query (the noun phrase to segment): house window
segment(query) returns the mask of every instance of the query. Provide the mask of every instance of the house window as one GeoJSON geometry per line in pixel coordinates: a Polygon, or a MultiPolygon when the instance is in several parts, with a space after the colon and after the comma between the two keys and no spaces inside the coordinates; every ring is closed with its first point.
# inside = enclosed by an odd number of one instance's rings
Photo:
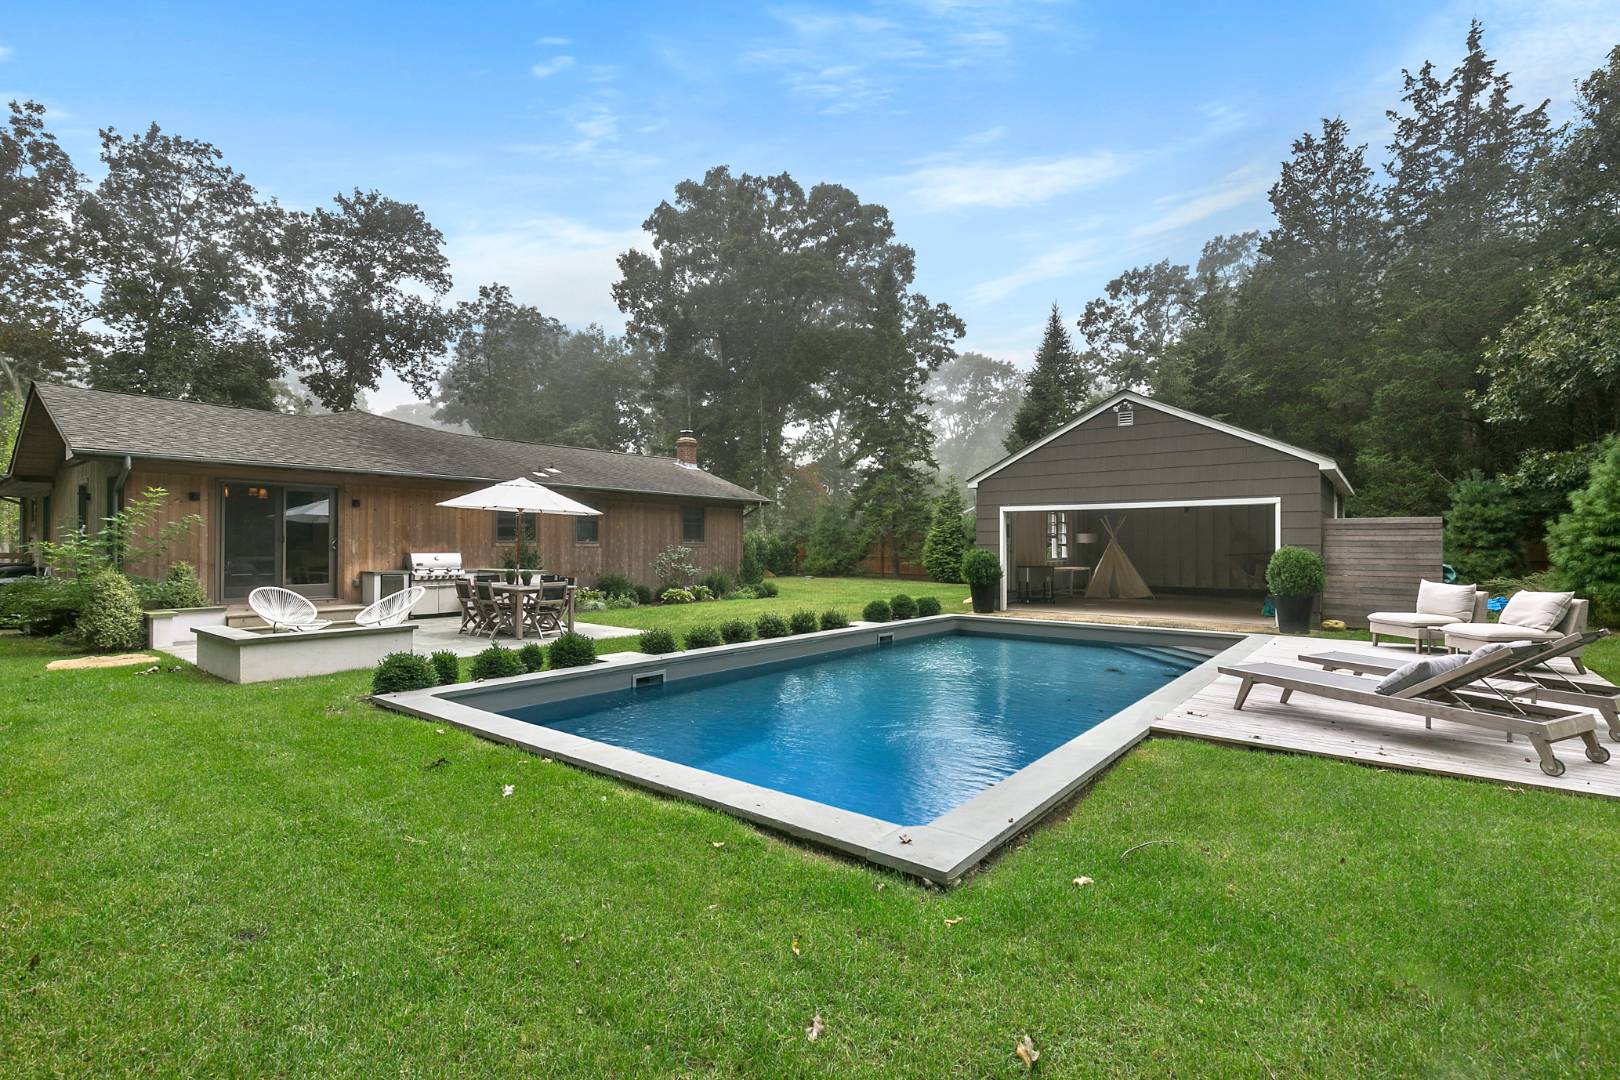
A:
{"type": "MultiPolygon", "coordinates": [[[[516,514],[512,512],[496,512],[496,543],[501,544],[515,544],[517,537],[516,514]]],[[[526,542],[533,543],[536,538],[536,526],[538,515],[528,513],[524,518],[524,537],[526,542]]]]}
{"type": "Polygon", "coordinates": [[[1069,552],[1069,533],[1066,513],[1059,511],[1049,511],[1047,515],[1047,553],[1049,558],[1056,560],[1067,560],[1069,552]]]}
{"type": "Polygon", "coordinates": [[[700,543],[704,541],[705,535],[705,509],[700,506],[682,506],[681,511],[681,539],[683,543],[700,543]]]}
{"type": "Polygon", "coordinates": [[[583,515],[575,518],[575,543],[599,543],[599,527],[600,517],[583,515]]]}

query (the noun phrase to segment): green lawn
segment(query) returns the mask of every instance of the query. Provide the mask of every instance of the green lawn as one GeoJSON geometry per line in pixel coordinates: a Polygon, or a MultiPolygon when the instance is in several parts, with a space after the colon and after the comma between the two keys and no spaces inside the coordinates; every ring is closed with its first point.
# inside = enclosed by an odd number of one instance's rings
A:
{"type": "Polygon", "coordinates": [[[796,845],[710,811],[369,706],[365,672],[241,688],[216,682],[187,667],[44,673],[43,662],[64,654],[50,644],[0,637],[0,852],[0,1075],[1016,1076],[1016,1039],[1032,1035],[1043,1075],[1605,1075],[1620,1053],[1620,920],[1611,883],[1620,879],[1620,804],[1174,740],[1153,740],[1132,752],[1080,802],[948,893],[796,845]],[[827,1027],[815,1043],[803,1031],[818,1013],[827,1027]]]}
{"type": "Polygon", "coordinates": [[[577,616],[581,621],[637,628],[663,627],[669,629],[679,637],[694,626],[740,618],[752,621],[768,610],[787,616],[797,610],[808,609],[820,612],[836,608],[852,620],[859,620],[866,604],[875,599],[887,600],[900,593],[914,597],[931,596],[939,598],[943,612],[968,612],[968,586],[886,578],[821,578],[783,577],[772,579],[779,588],[779,597],[767,599],[713,601],[682,605],[658,605],[635,608],[582,612],[577,616]]]}

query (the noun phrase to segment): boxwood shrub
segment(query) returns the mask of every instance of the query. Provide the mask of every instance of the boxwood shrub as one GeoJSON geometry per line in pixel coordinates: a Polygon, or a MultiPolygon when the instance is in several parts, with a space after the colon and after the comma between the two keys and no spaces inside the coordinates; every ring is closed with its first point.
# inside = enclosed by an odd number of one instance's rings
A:
{"type": "Polygon", "coordinates": [[[795,635],[813,632],[819,628],[819,622],[817,614],[812,610],[805,609],[794,612],[789,618],[789,627],[790,633],[795,635]]]}
{"type": "Polygon", "coordinates": [[[919,617],[936,616],[941,614],[942,607],[938,597],[925,596],[917,599],[916,604],[916,613],[919,617]]]}
{"type": "Polygon", "coordinates": [[[917,602],[907,594],[898,594],[889,601],[893,618],[899,620],[915,618],[918,613],[917,602]]]}
{"type": "Polygon", "coordinates": [[[549,647],[550,666],[555,669],[592,665],[596,658],[594,640],[573,630],[560,635],[549,647]]]}
{"type": "Polygon", "coordinates": [[[869,622],[885,622],[893,618],[889,602],[881,599],[874,599],[865,605],[862,615],[863,620],[869,622]]]}
{"type": "Polygon", "coordinates": [[[434,669],[427,659],[410,652],[402,652],[387,654],[378,664],[374,671],[372,685],[372,694],[388,694],[428,688],[438,684],[434,669]]]}
{"type": "Polygon", "coordinates": [[[679,648],[672,632],[664,628],[652,628],[642,631],[639,640],[639,651],[652,655],[670,654],[679,648]]]}
{"type": "Polygon", "coordinates": [[[1310,550],[1297,547],[1285,546],[1277,549],[1273,554],[1266,570],[1266,580],[1269,591],[1277,597],[1313,596],[1321,592],[1324,584],[1323,562],[1320,556],[1310,550]]]}
{"type": "Polygon", "coordinates": [[[699,649],[719,646],[722,642],[720,631],[712,624],[700,624],[691,628],[686,632],[684,640],[686,649],[699,649]]]}
{"type": "Polygon", "coordinates": [[[524,670],[523,663],[516,651],[498,644],[492,644],[474,657],[471,667],[471,676],[474,681],[512,676],[522,674],[524,670]]]}
{"type": "Polygon", "coordinates": [[[762,639],[776,638],[787,636],[789,632],[788,622],[781,616],[772,612],[767,612],[760,615],[756,621],[757,636],[762,639]]]}
{"type": "Polygon", "coordinates": [[[758,595],[763,598],[776,598],[779,594],[779,587],[773,580],[767,579],[763,579],[754,585],[755,590],[758,595]]]}
{"type": "Polygon", "coordinates": [[[460,681],[461,674],[459,657],[455,653],[448,650],[442,650],[433,653],[429,659],[440,685],[450,685],[460,681]]]}
{"type": "Polygon", "coordinates": [[[545,668],[545,648],[537,642],[527,642],[517,650],[518,657],[525,672],[530,673],[539,672],[545,668]]]}
{"type": "Polygon", "coordinates": [[[828,630],[844,628],[849,626],[849,619],[840,611],[836,609],[828,609],[820,614],[819,625],[822,630],[828,630]]]}
{"type": "Polygon", "coordinates": [[[746,620],[740,619],[731,619],[722,623],[719,628],[722,639],[729,644],[733,644],[754,640],[754,626],[746,620]]]}

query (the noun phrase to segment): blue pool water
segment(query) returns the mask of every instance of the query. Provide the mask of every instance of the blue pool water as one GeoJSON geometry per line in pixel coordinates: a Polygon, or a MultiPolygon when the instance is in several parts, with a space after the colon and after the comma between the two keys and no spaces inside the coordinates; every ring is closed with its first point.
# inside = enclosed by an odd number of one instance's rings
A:
{"type": "Polygon", "coordinates": [[[505,715],[903,825],[924,825],[1197,665],[1199,656],[1172,651],[976,635],[942,635],[646,688],[509,710],[505,715]]]}

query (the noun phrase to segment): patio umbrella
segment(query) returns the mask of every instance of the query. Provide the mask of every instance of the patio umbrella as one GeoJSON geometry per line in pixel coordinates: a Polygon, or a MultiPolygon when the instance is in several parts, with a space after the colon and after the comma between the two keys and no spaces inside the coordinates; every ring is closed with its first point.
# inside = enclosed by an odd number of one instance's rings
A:
{"type": "Polygon", "coordinates": [[[491,511],[515,513],[517,522],[516,545],[518,559],[521,564],[523,553],[523,515],[527,513],[542,514],[546,513],[576,516],[599,516],[601,512],[526,478],[520,477],[437,503],[442,507],[462,509],[479,509],[491,511]]]}

